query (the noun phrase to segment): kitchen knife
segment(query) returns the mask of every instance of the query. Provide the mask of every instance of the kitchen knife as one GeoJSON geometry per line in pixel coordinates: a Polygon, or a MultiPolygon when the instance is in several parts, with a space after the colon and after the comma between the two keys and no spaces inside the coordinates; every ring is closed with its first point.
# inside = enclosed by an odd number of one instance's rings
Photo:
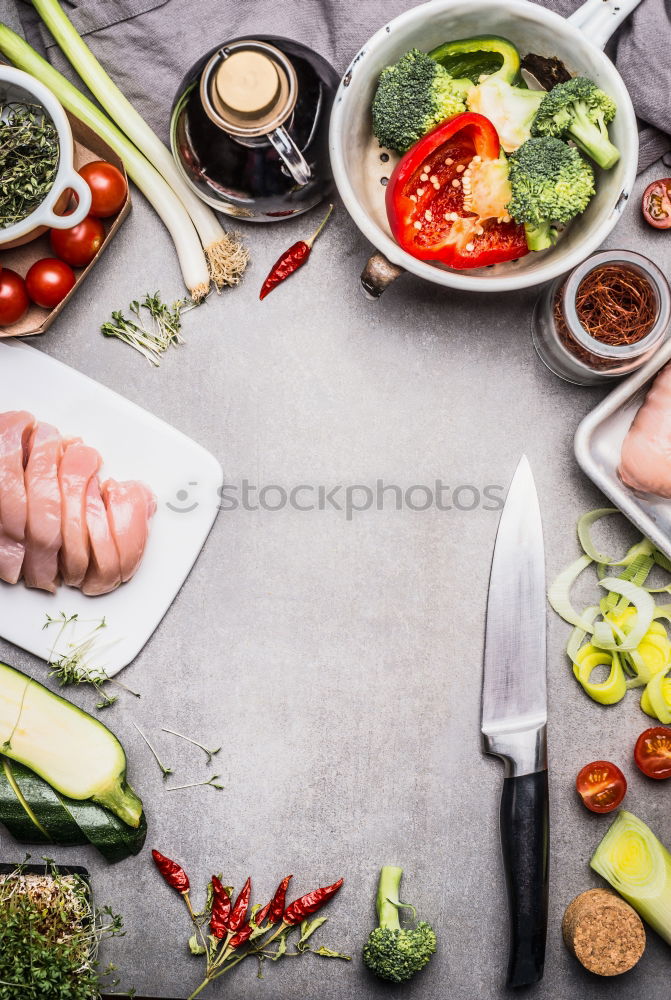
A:
{"type": "Polygon", "coordinates": [[[500,758],[506,766],[500,812],[500,830],[510,918],[510,944],[507,986],[520,987],[538,982],[543,976],[547,924],[549,836],[546,730],[547,712],[546,689],[546,627],[544,549],[539,503],[529,462],[523,455],[513,478],[499,522],[490,577],[486,626],[481,727],[484,751],[500,758]]]}

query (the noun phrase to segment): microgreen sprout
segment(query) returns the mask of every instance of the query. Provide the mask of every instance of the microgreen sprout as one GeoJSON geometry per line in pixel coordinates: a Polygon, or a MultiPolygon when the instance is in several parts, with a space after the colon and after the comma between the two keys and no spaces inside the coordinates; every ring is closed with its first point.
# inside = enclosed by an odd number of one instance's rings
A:
{"type": "Polygon", "coordinates": [[[207,756],[207,763],[210,764],[213,756],[220,752],[222,748],[221,746],[215,749],[210,749],[197,741],[191,738],[173,730],[165,728],[163,728],[162,731],[176,736],[200,748],[207,756]]]}
{"type": "Polygon", "coordinates": [[[117,337],[143,355],[151,365],[160,366],[161,356],[171,345],[178,346],[185,342],[181,334],[181,318],[184,313],[194,307],[194,303],[186,299],[176,300],[170,307],[162,301],[158,291],[152,295],[147,294],[141,302],[135,299],[129,307],[132,318],[128,319],[121,311],[112,312],[111,320],[102,325],[101,332],[106,336],[117,337]]]}
{"type": "Polygon", "coordinates": [[[181,790],[198,787],[210,786],[218,790],[222,790],[226,787],[222,784],[218,783],[218,779],[222,776],[218,775],[212,775],[209,779],[201,781],[178,786],[171,786],[167,788],[167,791],[181,790]]]}
{"type": "Polygon", "coordinates": [[[147,737],[137,725],[135,722],[132,723],[147,745],[159,766],[162,772],[164,779],[168,777],[169,775],[174,773],[173,769],[163,764],[156,751],[147,737]]]}
{"type": "Polygon", "coordinates": [[[99,710],[108,707],[117,702],[117,696],[109,695],[104,688],[104,684],[114,684],[139,699],[140,694],[132,690],[121,682],[109,676],[103,667],[92,664],[90,657],[95,652],[96,656],[103,651],[98,644],[101,632],[108,626],[105,618],[95,621],[83,621],[77,613],[67,615],[64,611],[53,617],[47,614],[43,630],[55,625],[58,629],[49,656],[50,677],[56,677],[60,686],[90,684],[101,700],[95,705],[99,710]],[[82,638],[65,642],[65,633],[81,624],[93,626],[82,638]],[[63,647],[59,649],[63,641],[63,647]]]}

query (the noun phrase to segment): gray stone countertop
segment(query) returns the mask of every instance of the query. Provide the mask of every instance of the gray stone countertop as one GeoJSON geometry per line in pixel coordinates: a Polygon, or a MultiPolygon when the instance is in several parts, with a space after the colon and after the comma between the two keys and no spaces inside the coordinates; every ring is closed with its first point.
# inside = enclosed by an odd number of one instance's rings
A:
{"type": "MultiPolygon", "coordinates": [[[[30,343],[132,399],[197,440],[217,456],[239,502],[243,487],[342,487],[371,487],[469,487],[425,510],[396,509],[396,491],[383,493],[383,507],[346,513],[325,501],[323,511],[223,509],[191,575],[160,627],[122,679],[143,694],[140,701],[125,696],[103,716],[128,749],[130,779],[145,801],[150,828],[146,848],[138,857],[109,867],[93,849],[52,849],[56,860],[89,866],[98,899],[124,914],[127,934],[105,948],[103,958],[120,966],[123,984],[155,997],[186,997],[200,980],[200,963],[185,951],[189,930],[184,909],[152,869],[151,846],[184,862],[198,891],[216,870],[237,887],[251,873],[256,901],[264,901],[284,874],[294,871],[296,895],[344,876],[346,882],[317,941],[355,956],[349,965],[315,957],[267,966],[265,983],[245,964],[203,995],[215,997],[344,1000],[393,996],[407,1000],[492,1000],[502,998],[507,946],[507,916],[497,826],[502,771],[479,750],[479,698],[487,579],[497,519],[486,493],[502,495],[523,450],[532,463],[542,504],[549,578],[576,556],[575,521],[602,499],[576,466],[572,450],[573,429],[604,392],[567,386],[547,371],[535,355],[529,334],[535,292],[473,297],[404,276],[376,304],[363,300],[357,279],[369,249],[341,205],[304,271],[260,304],[257,291],[271,263],[287,245],[311,232],[321,211],[289,223],[244,229],[253,261],[242,285],[185,317],[186,346],[171,352],[157,371],[123,344],[100,337],[100,321],[148,290],[179,295],[180,278],[167,235],[137,192],[132,214],[80,292],[48,333],[30,343]],[[405,987],[393,989],[367,975],[359,951],[372,925],[377,869],[396,862],[406,870],[403,893],[437,929],[440,950],[426,971],[405,987]],[[149,733],[182,784],[211,774],[200,751],[159,732],[167,726],[224,747],[214,762],[227,788],[170,792],[131,721],[149,733]]],[[[632,766],[632,743],[647,723],[633,695],[608,710],[590,701],[575,684],[563,652],[569,628],[550,612],[548,676],[552,839],[550,925],[545,979],[528,994],[536,1000],[651,997],[668,989],[669,952],[653,933],[636,971],[609,983],[588,977],[564,949],[559,928],[564,908],[575,894],[599,883],[587,863],[609,821],[584,811],[573,789],[575,774],[590,759],[611,758],[623,767],[629,781],[628,805],[671,845],[669,788],[646,782],[632,766]]],[[[670,270],[671,237],[643,225],[637,196],[663,166],[643,176],[609,245],[640,250],[670,270]]],[[[0,658],[44,677],[44,664],[1,641],[0,658]]],[[[21,858],[24,851],[0,831],[2,860],[21,858]]],[[[80,689],[71,698],[93,711],[94,697],[80,689]]],[[[265,507],[279,505],[278,489],[264,492],[265,507]]],[[[415,507],[426,503],[426,489],[408,494],[415,507]]],[[[613,527],[613,544],[623,545],[626,531],[613,527]]],[[[358,507],[368,495],[361,489],[350,493],[358,507]]]]}

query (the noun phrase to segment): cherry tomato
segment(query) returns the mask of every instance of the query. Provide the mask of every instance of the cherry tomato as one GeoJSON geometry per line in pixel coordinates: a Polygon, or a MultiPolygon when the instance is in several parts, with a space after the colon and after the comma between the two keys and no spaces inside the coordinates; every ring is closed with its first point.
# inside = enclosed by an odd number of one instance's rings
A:
{"type": "Polygon", "coordinates": [[[92,199],[90,214],[97,218],[106,218],[118,213],[124,204],[127,192],[127,185],[122,172],[113,165],[104,161],[93,161],[85,165],[78,171],[81,177],[85,180],[91,191],[92,199]]]}
{"type": "Polygon", "coordinates": [[[666,727],[654,727],[646,730],[639,736],[635,746],[634,753],[635,762],[641,771],[647,776],[654,779],[661,780],[671,777],[671,729],[666,727]]]}
{"type": "Polygon", "coordinates": [[[621,770],[611,762],[599,760],[591,763],[582,768],[576,779],[576,788],[586,808],[595,813],[601,814],[610,812],[618,807],[624,798],[627,787],[626,780],[621,770]]]}
{"type": "Polygon", "coordinates": [[[44,308],[53,308],[60,303],[74,286],[76,279],[74,273],[69,265],[60,260],[52,258],[46,258],[33,263],[26,276],[26,285],[28,293],[34,303],[44,308]]]}
{"type": "Polygon", "coordinates": [[[0,270],[0,326],[8,326],[18,321],[26,312],[30,303],[24,279],[11,269],[4,267],[0,270]]]}
{"type": "Polygon", "coordinates": [[[92,261],[100,249],[105,238],[105,230],[102,221],[89,215],[82,222],[70,229],[52,229],[50,235],[51,248],[54,254],[73,267],[85,267],[92,261]]]}
{"type": "Polygon", "coordinates": [[[671,178],[663,178],[652,182],[646,189],[642,198],[642,210],[645,220],[653,227],[659,229],[671,229],[671,178]]]}

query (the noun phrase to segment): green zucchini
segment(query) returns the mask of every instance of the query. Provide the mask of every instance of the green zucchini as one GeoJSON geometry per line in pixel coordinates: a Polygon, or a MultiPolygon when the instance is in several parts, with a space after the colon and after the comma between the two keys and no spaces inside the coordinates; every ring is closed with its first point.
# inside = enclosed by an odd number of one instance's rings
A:
{"type": "Polygon", "coordinates": [[[91,799],[110,810],[129,826],[138,828],[141,822],[142,802],[126,781],[126,757],[122,745],[113,733],[99,721],[25,674],[0,662],[0,748],[5,755],[31,769],[62,795],[80,801],[91,799]]]}
{"type": "Polygon", "coordinates": [[[36,844],[52,843],[48,833],[42,826],[20,791],[17,784],[9,761],[5,758],[1,758],[2,764],[0,768],[0,820],[14,839],[21,843],[36,844]]]}
{"type": "Polygon", "coordinates": [[[93,802],[72,800],[58,794],[41,778],[16,762],[0,757],[0,821],[17,841],[28,844],[49,843],[67,846],[92,843],[109,862],[115,862],[138,853],[144,844],[147,828],[144,813],[137,829],[130,828],[107,810],[93,802]]]}
{"type": "Polygon", "coordinates": [[[137,855],[144,845],[147,831],[146,820],[143,813],[138,828],[131,828],[105,809],[92,802],[81,802],[59,796],[66,811],[80,830],[99,851],[108,862],[113,863],[124,859],[130,855],[137,855]]]}
{"type": "Polygon", "coordinates": [[[482,74],[499,76],[508,83],[519,85],[521,79],[520,74],[521,62],[518,50],[509,40],[499,36],[489,36],[483,35],[447,42],[430,52],[431,58],[443,65],[453,78],[469,78],[477,85],[482,74]]]}

